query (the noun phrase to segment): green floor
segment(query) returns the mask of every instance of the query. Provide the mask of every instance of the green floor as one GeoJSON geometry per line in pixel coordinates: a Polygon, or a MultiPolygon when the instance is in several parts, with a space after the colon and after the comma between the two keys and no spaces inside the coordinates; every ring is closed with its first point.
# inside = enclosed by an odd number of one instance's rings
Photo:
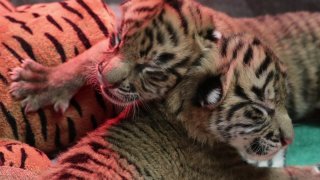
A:
{"type": "Polygon", "coordinates": [[[317,125],[313,124],[300,124],[295,126],[295,139],[293,143],[289,148],[287,154],[287,160],[286,164],[289,165],[306,165],[319,164],[320,162],[320,126],[318,123],[317,125]]]}

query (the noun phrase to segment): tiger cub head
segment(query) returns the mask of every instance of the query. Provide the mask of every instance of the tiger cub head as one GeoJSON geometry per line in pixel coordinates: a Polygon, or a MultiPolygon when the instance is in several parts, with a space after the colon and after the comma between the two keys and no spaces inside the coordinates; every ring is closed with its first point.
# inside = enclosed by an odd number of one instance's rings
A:
{"type": "MultiPolygon", "coordinates": [[[[111,38],[111,45],[115,45],[110,53],[111,58],[103,61],[98,65],[98,78],[100,82],[103,95],[113,103],[124,106],[133,104],[138,102],[165,98],[166,94],[177,85],[188,71],[199,64],[199,60],[202,56],[202,50],[203,46],[213,46],[219,35],[214,33],[212,26],[200,31],[191,21],[194,21],[190,15],[185,15],[189,7],[187,1],[173,0],[154,0],[150,1],[142,0],[131,0],[122,5],[123,12],[121,25],[119,29],[119,44],[115,38],[111,38]]],[[[203,16],[203,20],[208,19],[203,16]]]]}
{"type": "Polygon", "coordinates": [[[293,127],[285,106],[285,101],[287,93],[285,79],[286,78],[285,67],[270,49],[261,42],[258,38],[245,34],[238,34],[220,40],[217,47],[208,52],[203,58],[199,67],[189,72],[182,81],[168,96],[166,105],[168,111],[177,116],[188,131],[190,136],[204,143],[213,143],[218,140],[226,143],[236,148],[241,155],[246,159],[253,160],[266,160],[272,158],[278,151],[287,147],[293,141],[293,127]]]}

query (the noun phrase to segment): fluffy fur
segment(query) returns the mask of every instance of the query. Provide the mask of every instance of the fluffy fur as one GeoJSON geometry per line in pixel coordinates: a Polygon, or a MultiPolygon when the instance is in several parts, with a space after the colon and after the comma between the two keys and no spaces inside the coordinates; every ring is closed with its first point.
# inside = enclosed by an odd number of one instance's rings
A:
{"type": "MultiPolygon", "coordinates": [[[[320,56],[317,48],[306,48],[310,57],[314,57],[305,62],[302,56],[290,56],[294,51],[300,40],[309,43],[319,44],[319,35],[316,23],[320,16],[316,13],[305,13],[287,14],[270,17],[261,17],[253,19],[234,19],[226,15],[207,8],[191,0],[162,1],[164,0],[146,1],[132,0],[123,4],[123,17],[119,33],[120,43],[115,43],[117,38],[112,38],[101,42],[89,50],[67,62],[55,68],[54,72],[59,72],[59,76],[50,73],[49,69],[29,60],[27,63],[38,67],[45,72],[41,74],[26,68],[24,70],[34,75],[27,76],[18,68],[13,72],[15,84],[11,86],[11,91],[14,96],[24,99],[27,109],[35,110],[51,101],[56,107],[58,102],[62,100],[65,107],[74,92],[84,84],[89,65],[96,64],[96,71],[102,93],[106,98],[118,105],[130,105],[151,100],[168,98],[168,94],[183,89],[187,90],[181,94],[177,93],[171,99],[170,104],[172,112],[177,114],[192,137],[204,143],[209,143],[213,139],[218,139],[235,146],[246,158],[260,160],[268,159],[280,149],[291,143],[293,138],[293,131],[290,118],[287,111],[287,103],[292,117],[299,118],[308,112],[294,105],[303,92],[314,95],[313,87],[297,91],[293,84],[306,77],[292,71],[301,63],[310,64],[316,64],[315,60],[320,56]],[[185,88],[181,81],[187,78],[196,78],[200,81],[198,94],[193,99],[194,105],[185,105],[179,96],[191,97],[184,94],[196,92],[185,88]],[[37,87],[38,79],[33,76],[46,79],[53,79],[52,83],[43,83],[43,86],[49,86],[50,90],[43,90],[37,87]],[[249,33],[254,36],[239,38],[234,38],[233,34],[249,33]],[[197,71],[204,67],[203,71],[209,73],[199,76],[192,75],[193,71],[197,71]],[[306,18],[295,23],[286,24],[289,18],[302,18],[306,18]],[[218,50],[216,49],[217,37],[224,37],[218,50]],[[28,87],[21,88],[21,78],[28,82],[28,87]],[[296,28],[301,26],[300,22],[304,22],[313,28],[296,28]],[[211,110],[206,112],[196,110],[196,106],[211,110]],[[51,97],[47,94],[62,94],[67,95],[51,97]],[[289,49],[284,43],[296,45],[289,49]],[[272,44],[275,52],[265,45],[272,44]],[[199,121],[194,118],[185,118],[194,116],[201,117],[199,121]],[[35,90],[39,93],[33,95],[30,90],[35,90]],[[180,113],[187,108],[191,109],[185,113],[180,113]],[[306,41],[310,35],[312,42],[306,41]],[[110,48],[106,53],[105,46],[110,48]],[[289,69],[286,73],[286,64],[289,69]],[[290,59],[296,59],[293,63],[290,59]],[[63,79],[58,77],[69,77],[63,79]]],[[[313,108],[313,101],[305,101],[305,107],[313,108]]],[[[311,73],[316,71],[315,66],[310,66],[311,73]]],[[[317,76],[312,76],[316,82],[317,76]]],[[[315,95],[313,99],[319,98],[315,95]]]]}

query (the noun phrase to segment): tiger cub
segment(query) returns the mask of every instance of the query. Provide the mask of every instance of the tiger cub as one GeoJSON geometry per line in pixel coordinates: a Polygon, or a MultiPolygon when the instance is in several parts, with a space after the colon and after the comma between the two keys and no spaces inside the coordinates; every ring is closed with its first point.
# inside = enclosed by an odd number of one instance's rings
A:
{"type": "Polygon", "coordinates": [[[99,128],[90,134],[68,151],[60,156],[56,165],[43,174],[41,179],[184,179],[202,179],[225,180],[229,179],[250,180],[296,179],[300,180],[309,179],[320,179],[320,173],[316,167],[258,168],[246,163],[242,157],[260,160],[268,159],[280,150],[284,150],[293,138],[293,129],[285,108],[285,98],[287,94],[285,83],[286,75],[277,56],[256,37],[244,33],[220,39],[210,52],[201,58],[199,64],[188,71],[177,86],[171,90],[163,101],[148,102],[145,107],[140,108],[139,113],[134,116],[128,117],[126,111],[132,111],[132,107],[128,106],[118,118],[107,121],[99,128]],[[252,85],[265,87],[264,95],[265,101],[257,98],[249,93],[252,85]],[[245,63],[247,59],[246,52],[248,48],[252,48],[252,56],[249,65],[245,63]],[[243,47],[236,55],[232,53],[240,42],[243,47]],[[270,61],[267,68],[258,68],[265,63],[266,59],[270,61]],[[260,78],[256,77],[256,69],[260,70],[260,78]],[[248,84],[248,80],[254,80],[254,84],[248,84]]]}
{"type": "MultiPolygon", "coordinates": [[[[27,59],[22,68],[16,68],[12,73],[12,80],[16,82],[11,85],[11,92],[14,97],[23,99],[28,111],[34,111],[45,105],[54,104],[56,110],[65,111],[71,98],[86,81],[86,77],[95,75],[99,82],[103,95],[111,101],[119,105],[124,106],[141,101],[164,98],[171,89],[176,86],[188,71],[198,64],[204,53],[199,47],[211,48],[212,44],[215,40],[214,31],[222,32],[226,36],[235,33],[247,32],[255,35],[272,46],[275,52],[289,68],[288,84],[290,91],[287,104],[290,115],[294,120],[302,118],[305,114],[312,110],[319,99],[318,93],[319,69],[320,63],[316,60],[320,58],[319,44],[320,30],[319,21],[320,13],[309,13],[305,12],[291,13],[274,16],[266,16],[255,18],[232,18],[224,14],[205,7],[192,0],[156,0],[152,1],[132,0],[122,4],[123,15],[119,34],[94,46],[85,52],[63,64],[53,68],[47,68],[27,59]],[[135,77],[130,84],[128,77],[135,77]],[[37,94],[32,94],[31,89],[36,90],[37,94]],[[23,86],[22,80],[28,86],[23,86]],[[93,71],[92,65],[97,66],[93,71]],[[43,80],[39,85],[39,79],[43,80]],[[298,102],[302,106],[297,106],[298,102]]],[[[257,98],[263,99],[261,88],[252,87],[252,91],[257,98]]],[[[249,64],[252,56],[252,46],[246,53],[246,63],[249,64]]],[[[233,57],[244,47],[240,43],[233,53],[233,57]]],[[[269,60],[261,68],[268,67],[269,60]]],[[[259,69],[256,78],[260,77],[259,69]]],[[[227,55],[223,49],[222,54],[227,55]]]]}
{"type": "MultiPolygon", "coordinates": [[[[313,108],[315,103],[319,98],[316,91],[320,64],[316,61],[320,56],[319,45],[319,28],[318,24],[320,13],[290,13],[282,15],[255,18],[237,19],[205,7],[192,0],[156,0],[152,1],[132,0],[122,4],[123,16],[119,33],[119,39],[115,37],[101,42],[85,52],[63,64],[53,68],[44,67],[30,60],[25,61],[22,68],[15,69],[12,73],[12,78],[15,82],[11,90],[13,96],[24,100],[27,111],[33,111],[45,105],[54,104],[57,110],[64,111],[68,105],[71,96],[85,83],[87,74],[96,74],[102,94],[112,102],[121,106],[129,106],[147,102],[151,100],[162,100],[167,99],[169,94],[181,88],[188,90],[180,83],[194,70],[204,66],[203,60],[210,56],[216,67],[212,68],[217,72],[226,70],[228,76],[212,76],[209,80],[219,87],[220,80],[224,80],[223,87],[219,88],[214,91],[208,91],[208,83],[203,83],[201,92],[196,99],[203,99],[197,104],[204,109],[214,109],[209,126],[202,121],[184,121],[183,124],[188,131],[190,136],[204,143],[209,143],[208,131],[222,132],[214,135],[240,149],[243,156],[249,159],[263,160],[272,157],[281,147],[286,146],[292,142],[293,134],[291,122],[287,109],[294,119],[301,118],[313,108]],[[217,40],[223,36],[227,38],[231,35],[245,32],[257,36],[249,42],[239,40],[225,41],[219,50],[215,49],[217,40]],[[243,55],[243,69],[237,69],[233,72],[227,70],[236,65],[239,55],[243,55]],[[262,42],[273,45],[274,53],[269,49],[265,49],[262,42]],[[221,55],[221,60],[211,57],[217,50],[221,55]],[[233,77],[239,77],[234,87],[230,83],[233,77]],[[266,123],[266,119],[279,122],[274,124],[266,123]],[[226,94],[229,86],[232,90],[233,94],[226,94]],[[279,60],[273,63],[278,55],[284,63],[279,60]],[[270,128],[274,129],[273,133],[265,130],[270,128]],[[96,67],[93,71],[91,68],[93,63],[96,67]],[[30,89],[36,90],[37,94],[31,92],[30,89]],[[249,137],[237,139],[248,134],[249,137]],[[296,106],[298,102],[304,107],[296,106]],[[286,89],[291,90],[286,95],[286,89]],[[238,123],[241,119],[245,122],[238,123]]],[[[184,97],[179,105],[175,100],[179,97],[171,96],[173,108],[180,117],[179,110],[183,109],[184,97]]],[[[198,115],[199,119],[210,119],[204,115],[198,115]]],[[[192,117],[192,113],[187,116],[192,117]]]]}

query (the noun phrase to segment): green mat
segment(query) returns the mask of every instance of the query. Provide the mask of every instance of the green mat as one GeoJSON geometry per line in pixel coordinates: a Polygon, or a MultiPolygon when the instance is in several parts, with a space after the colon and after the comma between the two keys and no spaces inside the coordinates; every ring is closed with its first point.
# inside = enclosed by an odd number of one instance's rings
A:
{"type": "Polygon", "coordinates": [[[295,125],[294,130],[295,128],[295,138],[293,144],[288,148],[286,162],[287,165],[306,165],[319,164],[320,162],[320,125],[319,123],[317,124],[299,124],[295,125]]]}

